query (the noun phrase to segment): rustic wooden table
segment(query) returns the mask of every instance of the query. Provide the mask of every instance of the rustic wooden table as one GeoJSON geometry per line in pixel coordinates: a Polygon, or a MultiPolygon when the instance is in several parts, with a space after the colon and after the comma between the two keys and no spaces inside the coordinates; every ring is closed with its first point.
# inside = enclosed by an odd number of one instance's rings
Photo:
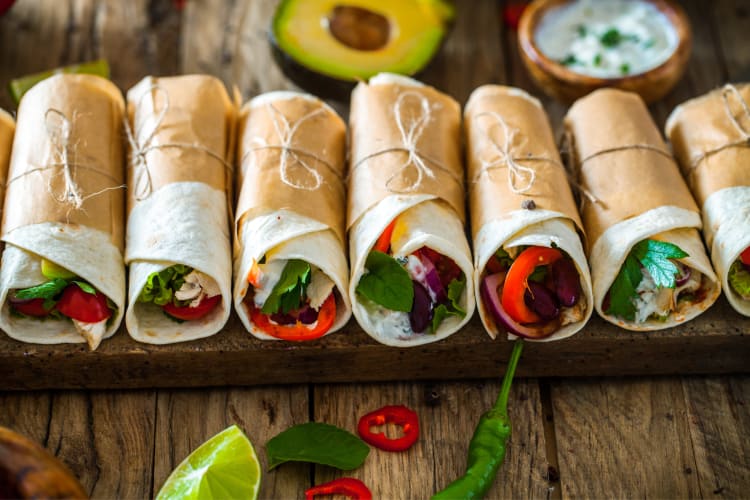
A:
{"type": "MultiPolygon", "coordinates": [[[[362,478],[379,498],[426,498],[463,471],[468,442],[480,414],[491,405],[500,385],[494,380],[350,384],[307,384],[245,388],[0,392],[0,425],[8,426],[40,442],[68,465],[94,498],[143,498],[153,496],[171,471],[194,447],[234,422],[248,434],[265,464],[264,442],[291,425],[311,420],[329,422],[354,431],[357,416],[384,404],[406,404],[419,412],[423,434],[417,446],[400,455],[373,450],[363,467],[350,474],[362,478]]],[[[489,498],[630,497],[750,497],[750,376],[735,375],[564,379],[518,379],[511,394],[511,410],[514,432],[505,462],[489,498]]],[[[271,59],[265,36],[275,1],[188,0],[186,10],[176,11],[169,0],[20,0],[0,21],[0,86],[15,76],[101,56],[110,60],[113,80],[125,90],[146,74],[211,73],[239,87],[245,98],[271,89],[294,88],[280,73],[271,59]]],[[[503,2],[463,1],[448,42],[422,79],[464,102],[476,85],[493,82],[511,84],[536,92],[519,62],[514,32],[505,29],[501,20],[503,2]]],[[[750,80],[750,4],[741,0],[699,1],[682,1],[693,22],[695,45],[690,67],[681,85],[651,109],[660,125],[676,104],[728,81],[750,80]]],[[[329,468],[292,464],[263,475],[262,498],[302,498],[305,488],[341,474],[329,468]]],[[[543,101],[557,129],[566,107],[551,100],[543,101]]],[[[0,107],[13,109],[8,96],[0,92],[0,107]]],[[[335,105],[344,114],[346,105],[335,105]]]]}

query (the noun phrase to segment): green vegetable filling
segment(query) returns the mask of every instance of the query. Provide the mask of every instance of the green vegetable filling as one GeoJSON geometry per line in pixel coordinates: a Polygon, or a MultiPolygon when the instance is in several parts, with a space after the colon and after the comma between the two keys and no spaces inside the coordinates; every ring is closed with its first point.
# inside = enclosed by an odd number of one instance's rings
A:
{"type": "Polygon", "coordinates": [[[750,273],[738,259],[731,266],[728,273],[728,281],[732,289],[745,300],[750,300],[750,273]]]}
{"type": "Polygon", "coordinates": [[[687,258],[688,254],[674,244],[655,240],[647,239],[636,244],[626,258],[622,267],[609,290],[610,304],[605,312],[610,315],[617,316],[630,321],[635,321],[636,307],[635,302],[638,296],[637,288],[643,277],[641,267],[645,268],[651,276],[657,288],[665,287],[674,289],[676,285],[676,277],[679,273],[679,269],[671,259],[687,258]]]}
{"type": "Polygon", "coordinates": [[[173,295],[183,286],[185,276],[192,272],[194,268],[180,264],[176,264],[161,271],[155,272],[149,275],[145,284],[137,300],[143,303],[152,303],[161,306],[171,303],[181,307],[186,305],[191,301],[178,301],[173,295]]]}
{"type": "Polygon", "coordinates": [[[431,324],[431,332],[434,333],[446,317],[450,316],[456,316],[463,319],[466,315],[466,311],[460,306],[459,301],[466,284],[465,276],[461,276],[460,278],[454,279],[449,283],[447,293],[449,303],[439,304],[435,307],[431,324]]]}
{"type": "Polygon", "coordinates": [[[279,280],[274,287],[271,293],[260,310],[265,314],[274,314],[280,312],[285,314],[300,309],[307,301],[306,291],[311,279],[311,267],[309,263],[298,259],[289,259],[282,272],[279,280]]]}
{"type": "Polygon", "coordinates": [[[408,273],[396,259],[380,251],[374,250],[369,253],[365,265],[368,272],[362,276],[356,288],[357,293],[377,304],[394,311],[409,312],[412,308],[414,297],[414,292],[412,283],[408,273]]]}
{"type": "MultiPolygon", "coordinates": [[[[61,298],[64,291],[69,285],[74,284],[78,286],[82,291],[89,294],[96,295],[97,291],[92,285],[80,279],[80,277],[73,275],[71,279],[59,278],[54,278],[41,284],[27,288],[15,290],[12,294],[15,299],[24,300],[44,299],[43,307],[48,313],[47,317],[32,316],[36,320],[42,320],[46,318],[59,319],[68,318],[55,309],[56,304],[61,298]]],[[[107,297],[107,303],[108,307],[113,313],[109,318],[112,319],[117,309],[116,305],[107,297]]],[[[18,317],[32,317],[24,314],[11,305],[11,312],[18,317]]]]}

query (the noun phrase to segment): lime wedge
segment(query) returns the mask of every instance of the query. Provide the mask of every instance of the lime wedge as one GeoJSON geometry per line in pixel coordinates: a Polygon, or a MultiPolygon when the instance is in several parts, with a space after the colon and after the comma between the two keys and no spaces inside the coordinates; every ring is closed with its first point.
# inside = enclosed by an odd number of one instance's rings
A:
{"type": "Polygon", "coordinates": [[[63,67],[28,75],[12,80],[9,84],[9,91],[17,106],[23,94],[37,83],[54,75],[63,73],[84,74],[92,74],[105,78],[109,78],[110,74],[110,69],[107,61],[102,59],[63,67]]]}
{"type": "Polygon", "coordinates": [[[234,498],[257,499],[261,477],[260,466],[252,444],[238,427],[233,425],[211,438],[190,454],[170,475],[157,495],[155,500],[176,499],[209,500],[234,498]]]}

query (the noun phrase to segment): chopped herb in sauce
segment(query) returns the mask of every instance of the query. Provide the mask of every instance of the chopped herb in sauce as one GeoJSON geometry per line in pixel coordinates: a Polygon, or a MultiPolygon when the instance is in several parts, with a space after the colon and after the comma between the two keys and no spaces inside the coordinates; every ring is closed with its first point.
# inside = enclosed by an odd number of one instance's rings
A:
{"type": "Polygon", "coordinates": [[[596,55],[593,60],[594,67],[595,66],[600,66],[602,62],[602,58],[601,54],[596,54],[596,55]]]}
{"type": "Polygon", "coordinates": [[[649,39],[644,43],[643,47],[647,49],[653,47],[655,44],[656,43],[654,39],[649,39]]]}
{"type": "Polygon", "coordinates": [[[600,38],[600,41],[602,45],[609,48],[614,47],[620,44],[623,38],[619,30],[615,28],[611,28],[604,33],[600,38]]]}
{"type": "Polygon", "coordinates": [[[620,65],[620,70],[621,74],[626,75],[630,72],[630,66],[628,63],[624,63],[620,65]]]}
{"type": "Polygon", "coordinates": [[[579,37],[585,37],[587,34],[587,29],[585,25],[578,25],[576,29],[579,37]]]}
{"type": "Polygon", "coordinates": [[[568,66],[573,65],[577,63],[577,61],[576,57],[572,54],[568,54],[565,58],[560,61],[560,63],[566,66],[568,66]]]}

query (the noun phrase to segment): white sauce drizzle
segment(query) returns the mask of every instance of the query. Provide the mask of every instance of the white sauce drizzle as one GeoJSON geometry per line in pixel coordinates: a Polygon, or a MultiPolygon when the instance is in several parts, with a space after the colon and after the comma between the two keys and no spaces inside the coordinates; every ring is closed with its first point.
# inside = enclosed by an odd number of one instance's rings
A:
{"type": "Polygon", "coordinates": [[[613,78],[642,73],[663,63],[674,53],[678,44],[678,36],[669,19],[652,4],[641,0],[577,0],[562,6],[550,9],[541,20],[534,35],[535,43],[547,57],[562,63],[572,71],[594,77],[613,78]]]}

